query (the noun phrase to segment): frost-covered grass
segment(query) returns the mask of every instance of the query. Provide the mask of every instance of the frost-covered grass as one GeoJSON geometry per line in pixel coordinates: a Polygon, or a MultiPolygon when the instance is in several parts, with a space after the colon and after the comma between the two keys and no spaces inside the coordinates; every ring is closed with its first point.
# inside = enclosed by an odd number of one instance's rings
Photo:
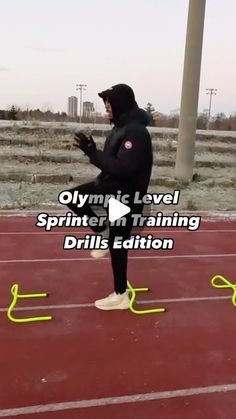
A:
{"type": "MultiPolygon", "coordinates": [[[[19,208],[38,209],[47,207],[52,208],[61,208],[57,201],[57,196],[60,191],[92,179],[99,173],[98,169],[88,163],[88,159],[77,149],[73,148],[73,133],[80,125],[73,123],[50,123],[40,122],[30,123],[6,121],[0,121],[0,208],[19,208]]],[[[150,128],[153,141],[155,159],[150,187],[151,192],[171,192],[178,187],[182,190],[179,206],[172,209],[191,210],[236,210],[236,133],[217,131],[198,131],[197,136],[194,175],[194,181],[188,185],[183,185],[175,179],[174,165],[177,145],[177,134],[178,130],[166,128],[150,128]]],[[[79,127],[95,132],[94,137],[100,149],[103,145],[107,132],[112,128],[108,125],[85,124],[79,127]]],[[[166,209],[158,206],[157,210],[166,209]]]]}

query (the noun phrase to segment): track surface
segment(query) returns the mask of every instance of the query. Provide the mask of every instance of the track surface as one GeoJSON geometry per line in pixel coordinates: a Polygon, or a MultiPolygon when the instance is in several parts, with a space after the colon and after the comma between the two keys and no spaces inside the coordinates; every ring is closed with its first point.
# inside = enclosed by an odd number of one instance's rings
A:
{"type": "Polygon", "coordinates": [[[32,215],[25,217],[15,215],[14,217],[0,216],[0,334],[1,338],[0,379],[0,417],[13,417],[33,419],[103,419],[107,417],[117,419],[157,419],[196,419],[233,419],[236,415],[236,392],[235,323],[236,309],[231,302],[232,290],[221,290],[213,288],[210,281],[215,274],[222,274],[232,282],[236,283],[236,225],[235,221],[203,219],[199,231],[191,232],[181,229],[149,229],[144,233],[151,233],[160,238],[171,237],[175,239],[175,248],[171,251],[160,250],[130,251],[129,278],[133,285],[150,287],[151,292],[138,294],[136,308],[149,308],[164,307],[168,310],[163,314],[135,315],[129,311],[99,311],[93,305],[93,301],[112,291],[112,276],[109,257],[99,260],[90,259],[89,251],[73,250],[63,250],[64,235],[72,233],[82,237],[87,229],[59,229],[46,233],[34,226],[36,217],[32,215]],[[6,311],[11,302],[10,287],[15,283],[19,284],[21,293],[48,292],[49,298],[23,300],[16,305],[15,317],[53,315],[53,321],[27,324],[14,324],[7,319],[6,311]]]}

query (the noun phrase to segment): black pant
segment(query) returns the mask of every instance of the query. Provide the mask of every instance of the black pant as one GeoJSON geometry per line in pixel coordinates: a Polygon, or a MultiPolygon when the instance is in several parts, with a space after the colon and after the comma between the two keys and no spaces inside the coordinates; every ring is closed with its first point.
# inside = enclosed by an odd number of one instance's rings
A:
{"type": "MultiPolygon", "coordinates": [[[[131,212],[125,216],[126,220],[126,225],[122,226],[110,225],[109,234],[109,238],[108,240],[112,266],[114,281],[114,288],[116,293],[125,293],[127,286],[127,271],[128,253],[128,249],[113,249],[114,240],[116,236],[122,237],[122,241],[130,238],[133,222],[131,215],[133,213],[141,214],[143,206],[139,204],[134,205],[133,200],[134,191],[127,190],[124,185],[120,185],[114,186],[114,184],[104,183],[99,184],[95,181],[81,185],[70,190],[70,192],[79,191],[79,193],[83,195],[88,194],[88,195],[103,194],[101,195],[109,194],[107,195],[113,194],[115,195],[118,190],[122,190],[122,193],[130,194],[130,200],[128,205],[131,207],[131,212]]],[[[84,206],[79,209],[76,204],[69,204],[67,205],[73,212],[79,216],[87,215],[88,217],[92,217],[96,216],[90,205],[86,202],[84,206]]],[[[102,227],[91,227],[93,231],[98,233],[104,230],[106,226],[102,227]]]]}

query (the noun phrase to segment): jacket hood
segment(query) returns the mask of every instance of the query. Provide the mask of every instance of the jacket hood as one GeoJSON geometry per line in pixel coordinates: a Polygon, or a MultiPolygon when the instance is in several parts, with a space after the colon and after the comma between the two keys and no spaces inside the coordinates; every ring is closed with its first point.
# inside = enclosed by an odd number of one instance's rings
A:
{"type": "Polygon", "coordinates": [[[110,104],[112,109],[113,117],[112,123],[116,126],[122,126],[129,122],[134,121],[146,126],[149,124],[150,120],[147,113],[142,109],[139,108],[136,102],[134,93],[131,87],[125,84],[117,84],[108,89],[98,93],[99,97],[103,98],[104,104],[107,100],[110,104]]]}
{"type": "Polygon", "coordinates": [[[131,110],[125,113],[120,115],[118,118],[114,118],[113,121],[114,125],[120,127],[125,125],[128,123],[135,122],[145,126],[149,126],[150,120],[148,113],[144,110],[138,107],[138,105],[135,105],[131,110]]]}
{"type": "Polygon", "coordinates": [[[105,90],[98,94],[103,100],[104,102],[107,101],[110,103],[112,109],[113,117],[114,119],[119,117],[122,114],[131,110],[137,104],[135,100],[135,96],[133,91],[131,87],[125,84],[117,84],[106,90],[105,90]]]}

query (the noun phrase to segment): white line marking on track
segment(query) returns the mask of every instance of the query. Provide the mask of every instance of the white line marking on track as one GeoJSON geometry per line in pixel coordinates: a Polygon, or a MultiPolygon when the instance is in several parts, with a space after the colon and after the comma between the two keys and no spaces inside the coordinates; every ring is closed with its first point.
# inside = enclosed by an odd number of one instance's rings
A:
{"type": "Polygon", "coordinates": [[[184,397],[195,396],[203,394],[225,393],[232,391],[236,391],[236,383],[232,384],[226,384],[210,386],[191,388],[174,390],[155,392],[137,394],[93,399],[54,403],[49,404],[29,406],[0,410],[0,417],[3,417],[25,415],[40,413],[60,411],[79,409],[95,407],[132,403],[154,401],[165,399],[184,397]]]}
{"type": "MultiPolygon", "coordinates": [[[[236,221],[236,211],[210,211],[198,210],[200,211],[181,210],[181,215],[198,215],[202,217],[202,221],[216,222],[221,221],[236,221]]],[[[0,217],[7,218],[14,217],[31,218],[37,216],[39,213],[52,212],[54,216],[65,216],[67,211],[60,209],[53,209],[49,207],[46,209],[31,210],[21,211],[17,211],[11,210],[10,212],[5,210],[0,210],[0,217]]],[[[166,211],[162,211],[164,215],[172,215],[174,211],[168,210],[164,210],[166,211]]],[[[155,216],[157,211],[151,209],[151,215],[155,216]]]]}
{"type": "MultiPolygon", "coordinates": [[[[0,263],[7,263],[5,264],[12,263],[26,263],[57,262],[61,262],[84,261],[100,261],[98,262],[109,260],[111,259],[106,257],[102,258],[99,258],[85,257],[83,258],[67,258],[45,259],[16,259],[0,260],[0,263]]],[[[158,256],[129,256],[129,259],[133,260],[142,259],[175,259],[196,258],[209,258],[222,257],[220,258],[227,257],[235,257],[236,255],[236,254],[204,254],[202,255],[196,254],[192,255],[172,255],[166,256],[168,255],[158,256]]]]}
{"type": "MultiPolygon", "coordinates": [[[[167,303],[181,303],[205,301],[210,301],[227,300],[231,298],[230,296],[217,296],[219,297],[214,296],[208,297],[199,297],[181,298],[165,299],[143,300],[136,301],[135,303],[139,305],[140,304],[146,304],[167,303]]],[[[89,308],[94,307],[94,303],[82,303],[80,304],[75,304],[53,305],[37,306],[19,307],[14,309],[14,311],[26,311],[31,310],[35,311],[39,310],[58,309],[66,310],[66,309],[89,308]]],[[[7,312],[8,308],[0,308],[0,312],[7,312]]]]}
{"type": "MultiPolygon", "coordinates": [[[[144,230],[141,232],[142,234],[157,233],[157,234],[162,233],[160,234],[169,233],[235,233],[236,231],[236,230],[232,229],[220,230],[198,230],[194,231],[186,230],[182,231],[178,230],[160,230],[159,231],[158,226],[156,230],[144,230]]],[[[39,235],[48,234],[53,235],[80,234],[92,234],[91,230],[86,231],[82,231],[76,230],[78,231],[62,231],[58,232],[50,231],[46,231],[38,232],[40,231],[32,232],[0,232],[0,235],[39,235]]]]}

